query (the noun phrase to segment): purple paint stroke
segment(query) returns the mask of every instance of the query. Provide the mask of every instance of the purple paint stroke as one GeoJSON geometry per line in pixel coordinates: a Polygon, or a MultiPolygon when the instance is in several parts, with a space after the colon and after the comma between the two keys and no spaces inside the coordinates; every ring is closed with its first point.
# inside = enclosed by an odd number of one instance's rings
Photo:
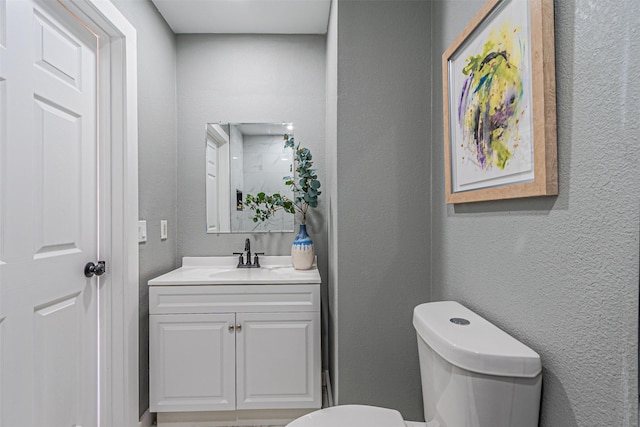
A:
{"type": "Polygon", "coordinates": [[[485,143],[485,124],[486,116],[480,108],[476,107],[473,110],[473,142],[476,147],[476,157],[478,162],[483,169],[486,164],[487,160],[487,155],[490,149],[489,145],[485,143]]]}
{"type": "Polygon", "coordinates": [[[468,100],[468,90],[474,75],[472,72],[467,78],[464,83],[461,93],[460,101],[458,109],[458,114],[459,122],[462,124],[464,112],[466,108],[468,100]]]}
{"type": "Polygon", "coordinates": [[[491,125],[491,119],[488,102],[484,105],[479,105],[478,107],[480,112],[479,131],[479,141],[476,141],[478,153],[478,160],[483,170],[486,169],[488,165],[488,159],[492,156],[491,133],[492,130],[491,125]]]}
{"type": "Polygon", "coordinates": [[[511,91],[507,95],[507,101],[501,103],[493,114],[491,118],[491,123],[492,129],[506,128],[510,119],[515,115],[516,105],[516,100],[520,98],[515,91],[511,91]]]}

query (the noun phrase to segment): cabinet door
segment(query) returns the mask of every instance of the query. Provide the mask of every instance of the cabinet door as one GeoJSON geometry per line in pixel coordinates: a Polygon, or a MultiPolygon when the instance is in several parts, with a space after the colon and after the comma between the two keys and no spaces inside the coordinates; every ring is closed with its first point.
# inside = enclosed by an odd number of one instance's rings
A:
{"type": "Polygon", "coordinates": [[[150,315],[150,410],[153,412],[235,410],[235,330],[235,314],[194,314],[150,315]]]}
{"type": "Polygon", "coordinates": [[[295,313],[237,313],[236,323],[242,327],[236,327],[237,375],[237,409],[302,408],[319,408],[321,404],[320,317],[319,312],[299,312],[295,313]]]}

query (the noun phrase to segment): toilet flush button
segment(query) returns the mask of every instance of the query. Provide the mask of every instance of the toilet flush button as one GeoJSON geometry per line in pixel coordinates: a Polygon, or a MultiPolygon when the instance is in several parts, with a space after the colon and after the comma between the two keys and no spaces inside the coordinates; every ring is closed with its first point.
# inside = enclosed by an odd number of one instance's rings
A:
{"type": "Polygon", "coordinates": [[[460,318],[451,318],[450,321],[451,322],[457,325],[460,325],[465,326],[470,324],[470,321],[466,320],[468,319],[460,318]]]}

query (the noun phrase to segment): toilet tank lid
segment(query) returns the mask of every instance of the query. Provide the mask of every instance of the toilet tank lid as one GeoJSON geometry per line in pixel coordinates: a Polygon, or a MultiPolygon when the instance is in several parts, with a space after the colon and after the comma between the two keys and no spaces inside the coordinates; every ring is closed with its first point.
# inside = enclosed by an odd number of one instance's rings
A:
{"type": "Polygon", "coordinates": [[[413,324],[419,336],[435,351],[448,362],[463,369],[483,374],[512,377],[535,377],[541,373],[541,363],[539,355],[527,346],[459,303],[451,301],[441,301],[421,304],[414,308],[413,324]]]}

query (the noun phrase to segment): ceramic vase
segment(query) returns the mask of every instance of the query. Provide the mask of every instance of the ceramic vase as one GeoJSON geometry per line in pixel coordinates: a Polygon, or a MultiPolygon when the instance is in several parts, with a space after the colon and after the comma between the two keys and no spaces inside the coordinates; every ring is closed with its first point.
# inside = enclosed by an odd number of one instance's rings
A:
{"type": "Polygon", "coordinates": [[[296,236],[292,245],[291,256],[293,267],[298,270],[307,270],[312,268],[314,260],[314,248],[313,243],[306,231],[306,224],[300,224],[299,232],[296,236]]]}

